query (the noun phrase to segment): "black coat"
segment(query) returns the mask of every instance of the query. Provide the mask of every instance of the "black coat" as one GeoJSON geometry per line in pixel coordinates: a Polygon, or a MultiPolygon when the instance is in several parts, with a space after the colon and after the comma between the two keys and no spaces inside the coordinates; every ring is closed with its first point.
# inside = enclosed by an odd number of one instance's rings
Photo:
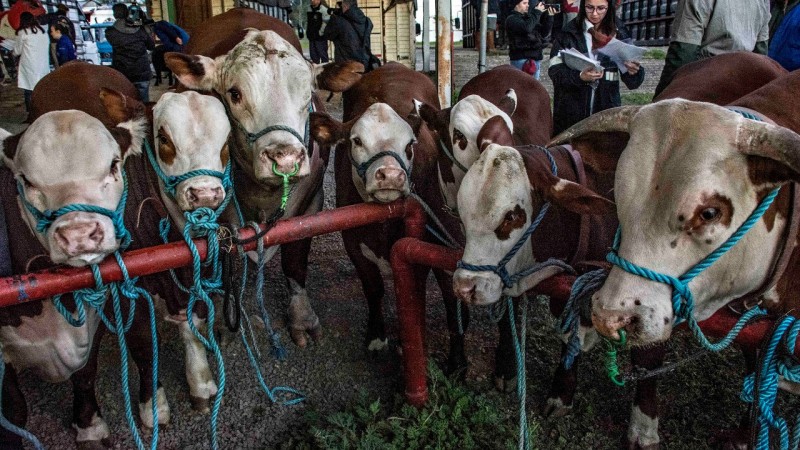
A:
{"type": "Polygon", "coordinates": [[[508,38],[509,48],[509,60],[532,59],[539,61],[543,60],[543,50],[546,44],[543,38],[548,34],[552,25],[552,16],[545,14],[542,18],[542,11],[535,10],[524,14],[516,11],[512,11],[506,20],[505,25],[508,38]]]}
{"type": "Polygon", "coordinates": [[[366,66],[368,62],[368,56],[365,50],[365,39],[369,37],[364,32],[367,27],[366,15],[358,8],[354,6],[344,13],[333,13],[331,17],[322,37],[333,42],[335,47],[334,58],[334,62],[342,62],[352,60],[360,62],[366,66]]]}
{"type": "Polygon", "coordinates": [[[105,35],[113,50],[112,57],[112,67],[122,73],[132,82],[138,82],[149,81],[152,76],[150,68],[150,61],[147,50],[154,50],[155,45],[153,40],[143,27],[133,27],[126,25],[124,21],[118,19],[113,27],[108,28],[105,35]]]}
{"type": "MultiPolygon", "coordinates": [[[[590,104],[592,93],[592,85],[581,80],[579,71],[570,68],[562,62],[553,61],[560,50],[573,48],[584,54],[588,53],[582,25],[577,23],[577,19],[572,19],[561,33],[557,34],[552,43],[551,62],[548,72],[554,87],[554,135],[559,133],[594,113],[621,105],[619,80],[608,80],[605,76],[599,80],[594,95],[593,109],[590,104]]],[[[630,90],[641,86],[645,75],[643,66],[634,76],[627,73],[620,74],[616,64],[605,55],[598,54],[598,59],[606,72],[611,76],[618,73],[620,78],[630,90]]],[[[625,41],[631,38],[621,21],[617,19],[617,33],[616,38],[625,41]]]]}
{"type": "Polygon", "coordinates": [[[307,36],[309,40],[325,40],[322,37],[320,32],[322,28],[324,22],[323,18],[323,14],[320,10],[321,8],[320,6],[316,7],[310,6],[307,15],[307,36]]]}

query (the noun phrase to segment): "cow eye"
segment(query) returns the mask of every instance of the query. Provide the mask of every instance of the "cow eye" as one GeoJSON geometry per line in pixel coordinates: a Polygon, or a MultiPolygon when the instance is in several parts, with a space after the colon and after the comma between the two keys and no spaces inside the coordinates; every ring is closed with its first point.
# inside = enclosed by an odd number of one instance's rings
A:
{"type": "Polygon", "coordinates": [[[466,140],[466,139],[462,132],[461,133],[458,129],[454,129],[453,136],[453,141],[456,142],[454,141],[466,140]]]}
{"type": "Polygon", "coordinates": [[[408,144],[405,150],[407,158],[410,160],[413,158],[413,151],[414,145],[417,143],[416,139],[412,139],[408,144]]]}
{"type": "Polygon", "coordinates": [[[355,145],[358,146],[363,146],[363,144],[362,140],[358,137],[354,137],[352,140],[355,145]]]}
{"type": "Polygon", "coordinates": [[[716,208],[706,208],[701,212],[701,216],[702,220],[706,222],[710,222],[720,217],[720,211],[716,208]]]}
{"type": "Polygon", "coordinates": [[[227,91],[233,103],[237,103],[241,101],[242,97],[241,92],[238,88],[231,88],[227,91]]]}
{"type": "Polygon", "coordinates": [[[119,167],[120,159],[116,158],[112,161],[109,171],[112,176],[116,176],[119,170],[119,167]]]}
{"type": "Polygon", "coordinates": [[[168,141],[167,137],[163,134],[159,134],[158,136],[158,140],[160,145],[165,145],[169,142],[168,141]]]}
{"type": "Polygon", "coordinates": [[[32,187],[32,185],[29,180],[24,176],[26,175],[20,175],[20,178],[23,184],[26,188],[31,187],[32,187]]]}

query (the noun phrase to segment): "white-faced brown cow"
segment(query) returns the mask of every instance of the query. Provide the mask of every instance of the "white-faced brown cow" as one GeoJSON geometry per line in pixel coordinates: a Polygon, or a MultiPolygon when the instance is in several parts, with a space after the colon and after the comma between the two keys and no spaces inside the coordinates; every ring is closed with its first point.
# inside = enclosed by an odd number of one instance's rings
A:
{"type": "Polygon", "coordinates": [[[549,96],[541,83],[511,65],[503,65],[478,75],[465,84],[460,92],[458,102],[451,107],[440,110],[424,103],[419,106],[419,113],[430,128],[438,133],[440,150],[437,159],[439,184],[447,206],[455,212],[459,187],[466,171],[479,156],[480,147],[477,143],[477,136],[484,123],[494,116],[502,116],[513,133],[515,145],[545,145],[552,135],[552,119],[549,96]]]}
{"type": "MultiPolygon", "coordinates": [[[[436,88],[426,76],[395,63],[390,63],[365,75],[362,80],[344,94],[344,124],[326,115],[313,114],[313,127],[315,139],[326,145],[338,144],[336,148],[335,168],[337,203],[338,207],[365,202],[389,202],[407,196],[413,191],[428,203],[434,212],[441,212],[443,204],[434,176],[437,150],[435,136],[414,112],[413,98],[421,99],[429,104],[438,105],[436,88]]],[[[395,221],[387,223],[367,226],[342,232],[345,248],[359,275],[369,308],[369,319],[366,338],[369,350],[385,349],[387,342],[382,311],[384,291],[383,274],[390,274],[389,252],[393,243],[403,235],[402,223],[395,221]]],[[[447,307],[451,346],[449,366],[454,369],[464,367],[463,350],[463,336],[459,336],[450,277],[444,272],[435,270],[447,307]]],[[[450,233],[458,232],[458,226],[451,217],[440,217],[450,233]]]]}
{"type": "MultiPolygon", "coordinates": [[[[146,121],[143,114],[109,128],[98,120],[80,110],[49,112],[40,116],[19,136],[2,135],[2,156],[7,167],[0,169],[0,196],[6,219],[15,237],[9,241],[13,271],[17,274],[61,264],[80,266],[96,263],[119,248],[124,236],[111,217],[92,211],[73,211],[54,216],[34,212],[55,211],[72,204],[92,205],[116,212],[123,193],[123,163],[139,152],[145,136],[146,121]]],[[[50,382],[72,381],[74,397],[72,423],[77,432],[76,440],[79,445],[98,445],[109,437],[109,430],[99,411],[94,391],[98,349],[103,327],[97,313],[90,307],[83,325],[74,328],[57,312],[52,299],[19,304],[0,309],[0,341],[7,367],[3,382],[3,414],[15,425],[24,426],[27,419],[27,406],[17,380],[18,374],[29,371],[50,382]]],[[[140,401],[144,403],[152,398],[152,351],[146,306],[136,309],[136,319],[127,338],[141,377],[140,401]]],[[[21,449],[20,438],[2,429],[0,442],[21,449]]],[[[72,296],[65,297],[65,306],[72,312],[76,311],[72,296]]]]}
{"type": "MultiPolygon", "coordinates": [[[[791,130],[800,130],[800,120],[794,100],[800,95],[800,74],[794,73],[779,78],[728,106],[756,115],[761,121],[752,120],[730,109],[710,104],[680,100],[667,100],[643,107],[624,107],[604,112],[577,125],[558,140],[591,133],[627,133],[630,137],[626,146],[619,146],[614,152],[621,154],[615,182],[615,190],[621,233],[618,255],[635,264],[670,276],[679,277],[727,240],[739,227],[771,189],[783,185],[781,192],[765,214],[742,239],[717,261],[691,281],[688,286],[694,298],[693,317],[700,322],[733,301],[754,294],[763,298],[763,305],[776,315],[797,309],[795,266],[796,258],[795,236],[786,235],[794,213],[791,203],[792,182],[798,180],[800,137],[791,130]],[[789,258],[778,266],[787,266],[782,273],[772,273],[776,261],[789,258]]],[[[671,335],[675,317],[671,287],[633,275],[614,266],[603,288],[592,297],[593,323],[600,333],[613,338],[624,328],[632,345],[644,347],[667,340],[671,335]]],[[[643,447],[658,446],[657,419],[643,411],[638,426],[642,433],[628,438],[643,447]]],[[[748,433],[731,434],[731,439],[746,437],[748,433]]],[[[739,447],[747,445],[745,441],[731,442],[739,447]]],[[[756,361],[754,354],[745,360],[756,361]]]]}
{"type": "MultiPolygon", "coordinates": [[[[219,95],[226,106],[233,129],[230,152],[235,164],[234,179],[237,197],[247,220],[263,222],[277,211],[281,203],[283,174],[291,174],[292,190],[285,212],[288,217],[316,213],[322,208],[322,178],[326,156],[308,140],[309,115],[313,109],[322,108],[313,93],[317,87],[336,92],[346,89],[359,79],[363,66],[354,62],[314,65],[303,58],[299,42],[292,29],[282,22],[247,9],[237,9],[215,17],[197,27],[205,37],[190,49],[195,55],[170,53],[166,55],[167,64],[183,85],[191,89],[212,91],[219,95]],[[247,30],[241,26],[261,28],[247,30]]],[[[282,266],[291,295],[289,310],[289,325],[292,338],[301,348],[307,344],[307,333],[317,339],[320,334],[319,321],[311,305],[305,286],[310,239],[282,245],[282,266]]],[[[267,257],[271,257],[277,249],[270,248],[267,257]]]]}

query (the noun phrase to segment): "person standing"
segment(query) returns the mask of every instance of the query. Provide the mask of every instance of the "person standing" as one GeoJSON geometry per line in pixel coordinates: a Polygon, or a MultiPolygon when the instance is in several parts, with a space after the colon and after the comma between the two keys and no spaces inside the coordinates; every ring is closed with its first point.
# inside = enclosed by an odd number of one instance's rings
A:
{"type": "Polygon", "coordinates": [[[311,0],[309,10],[307,13],[307,35],[309,42],[310,60],[315,63],[325,63],[329,61],[328,52],[328,42],[322,35],[322,28],[326,21],[321,8],[321,0],[311,0]]]}
{"type": "Polygon", "coordinates": [[[155,49],[155,44],[151,36],[141,27],[141,18],[135,17],[129,20],[127,5],[118,3],[113,5],[113,13],[116,20],[113,26],[106,31],[106,38],[113,50],[111,67],[121,72],[134,84],[138,91],[142,102],[149,102],[149,86],[152,75],[150,67],[150,61],[147,51],[155,49]]]}
{"type": "Polygon", "coordinates": [[[533,11],[529,13],[529,0],[510,0],[515,7],[506,20],[505,26],[509,43],[509,56],[511,65],[522,70],[528,60],[533,60],[535,67],[533,75],[535,79],[540,80],[541,63],[543,59],[543,50],[546,45],[544,38],[549,32],[552,25],[555,8],[550,8],[545,15],[546,8],[544,2],[539,2],[533,11]]]}
{"type": "Polygon", "coordinates": [[[619,83],[621,79],[630,90],[640,86],[644,80],[644,70],[637,61],[625,61],[626,72],[621,73],[612,59],[596,51],[614,38],[624,41],[629,40],[629,36],[622,22],[615,14],[615,4],[606,0],[581,0],[579,13],[554,40],[551,51],[550,66],[548,72],[554,87],[554,135],[559,133],[594,113],[621,105],[619,83]],[[561,50],[571,48],[597,59],[602,67],[602,72],[591,69],[580,71],[568,67],[559,54],[561,50]]]}
{"type": "Polygon", "coordinates": [[[678,68],[691,62],[714,55],[739,51],[749,51],[766,55],[768,50],[770,11],[769,0],[680,0],[675,14],[669,46],[663,70],[655,93],[656,97],[669,84],[678,68]]]}
{"type": "Polygon", "coordinates": [[[20,25],[16,33],[17,37],[15,41],[14,54],[20,57],[18,72],[18,87],[23,89],[25,109],[30,114],[32,92],[38,82],[50,72],[49,57],[50,39],[44,28],[40,26],[34,15],[29,12],[23,12],[20,16],[20,25]]]}
{"type": "Polygon", "coordinates": [[[323,33],[323,38],[334,42],[334,62],[342,62],[350,60],[361,62],[366,68],[370,59],[365,50],[365,40],[369,35],[365,33],[367,26],[367,19],[364,13],[357,5],[356,0],[342,0],[341,7],[329,10],[330,20],[323,33]]]}
{"type": "Polygon", "coordinates": [[[58,67],[70,61],[77,59],[76,49],[74,44],[63,24],[56,23],[51,25],[50,26],[50,36],[55,42],[56,47],[55,51],[57,66],[58,67]]]}

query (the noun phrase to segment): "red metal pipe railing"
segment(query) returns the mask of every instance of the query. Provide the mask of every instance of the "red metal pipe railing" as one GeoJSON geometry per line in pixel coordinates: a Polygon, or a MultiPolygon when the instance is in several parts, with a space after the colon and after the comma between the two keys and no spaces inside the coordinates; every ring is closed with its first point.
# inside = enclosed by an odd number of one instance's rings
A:
{"type": "MultiPolygon", "coordinates": [[[[406,400],[412,405],[421,406],[427,402],[428,396],[426,381],[425,336],[425,312],[426,302],[424,289],[425,283],[415,275],[416,266],[424,266],[451,271],[455,271],[457,262],[461,257],[462,252],[437,245],[423,242],[415,238],[405,237],[393,245],[391,257],[402,346],[402,356],[404,365],[405,391],[406,400]]],[[[530,293],[550,296],[550,310],[555,315],[560,315],[566,305],[575,277],[570,275],[557,275],[541,282],[530,293]]],[[[710,337],[718,339],[724,337],[740,317],[727,308],[722,308],[710,318],[700,323],[702,330],[710,337]]],[[[753,322],[742,330],[734,342],[744,348],[755,349],[761,346],[762,341],[772,328],[774,321],[770,319],[762,319],[753,322]]],[[[800,358],[800,337],[796,347],[796,356],[800,358]]]]}
{"type": "MultiPolygon", "coordinates": [[[[323,211],[317,214],[280,220],[263,238],[265,246],[274,246],[318,235],[349,229],[393,219],[403,218],[407,235],[422,237],[426,218],[424,212],[416,200],[406,199],[383,205],[375,204],[361,204],[323,211]]],[[[94,286],[94,279],[90,268],[56,267],[48,270],[0,279],[0,307],[17,304],[22,302],[42,299],[94,286]]],[[[190,265],[192,261],[192,255],[185,243],[176,242],[124,253],[123,260],[131,277],[143,276],[190,265]]],[[[104,281],[122,281],[122,273],[114,258],[109,257],[98,265],[104,281]]],[[[206,258],[207,248],[205,240],[197,239],[195,243],[203,260],[206,258]]],[[[239,231],[239,238],[246,239],[255,235],[255,230],[247,228],[239,231]]],[[[256,241],[244,246],[247,251],[256,249],[256,241]]]]}

